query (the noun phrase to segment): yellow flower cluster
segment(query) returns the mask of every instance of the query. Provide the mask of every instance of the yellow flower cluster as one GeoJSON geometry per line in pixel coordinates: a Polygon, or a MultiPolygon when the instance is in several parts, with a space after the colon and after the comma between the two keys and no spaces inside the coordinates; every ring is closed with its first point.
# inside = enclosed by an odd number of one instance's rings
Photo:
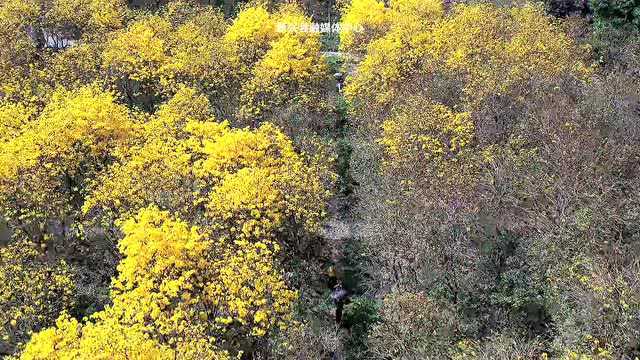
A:
{"type": "Polygon", "coordinates": [[[393,111],[381,124],[381,133],[378,143],[384,148],[383,170],[390,173],[399,173],[406,177],[402,184],[405,188],[425,187],[442,191],[443,186],[450,190],[462,191],[472,188],[481,163],[474,151],[475,137],[475,127],[469,112],[456,112],[444,105],[437,103],[428,103],[425,98],[408,96],[402,106],[395,107],[393,111]]]}
{"type": "Polygon", "coordinates": [[[53,95],[49,104],[34,121],[21,124],[18,136],[14,136],[7,140],[0,151],[0,179],[14,179],[20,171],[25,171],[37,165],[47,168],[64,167],[60,172],[74,173],[81,162],[88,158],[106,156],[120,145],[124,144],[132,133],[134,126],[130,119],[126,108],[114,103],[113,95],[101,91],[94,87],[88,87],[73,91],[60,90],[53,95]]]}
{"type": "Polygon", "coordinates": [[[27,345],[20,358],[26,360],[72,359],[79,360],[99,359],[120,360],[130,359],[141,360],[168,360],[177,358],[175,351],[152,340],[145,332],[144,326],[138,325],[124,326],[115,319],[106,319],[97,323],[80,324],[76,319],[71,318],[64,312],[56,322],[56,326],[34,334],[31,340],[27,345]]]}
{"type": "Polygon", "coordinates": [[[93,37],[97,34],[122,27],[126,11],[126,3],[122,0],[59,0],[53,1],[25,0],[7,0],[0,3],[0,54],[0,86],[3,98],[19,99],[26,102],[42,100],[43,95],[53,90],[45,79],[49,76],[49,72],[37,67],[49,57],[50,53],[43,51],[42,47],[53,46],[67,47],[71,40],[77,41],[81,37],[93,37]]]}
{"type": "Polygon", "coordinates": [[[103,56],[103,65],[111,71],[128,76],[131,80],[144,81],[150,80],[157,76],[161,68],[168,60],[165,47],[165,39],[172,31],[171,23],[159,16],[152,16],[130,24],[128,28],[116,33],[105,49],[103,56]]]}
{"type": "Polygon", "coordinates": [[[300,9],[291,5],[282,7],[276,14],[268,14],[263,7],[250,7],[241,12],[229,31],[225,39],[236,52],[250,75],[248,80],[242,85],[240,103],[241,103],[240,118],[244,120],[265,118],[269,115],[269,111],[293,99],[298,105],[312,108],[316,108],[328,74],[328,67],[320,52],[320,34],[298,31],[304,25],[311,25],[310,19],[306,18],[300,9]]]}
{"type": "Polygon", "coordinates": [[[322,83],[326,80],[327,66],[323,58],[319,56],[320,46],[318,39],[313,37],[302,38],[292,33],[285,33],[281,38],[273,42],[271,47],[262,60],[257,63],[253,70],[253,77],[251,81],[245,84],[241,99],[242,104],[241,115],[247,118],[260,118],[266,110],[274,108],[283,103],[290,97],[292,92],[300,93],[298,100],[303,104],[312,104],[315,99],[313,95],[315,90],[322,87],[322,83]]]}
{"type": "Polygon", "coordinates": [[[197,17],[182,24],[177,27],[167,41],[167,46],[169,55],[168,60],[160,70],[162,84],[173,94],[183,83],[192,86],[197,86],[210,94],[210,96],[223,97],[235,86],[237,75],[233,72],[238,66],[238,60],[228,46],[221,45],[221,39],[227,26],[219,13],[210,10],[206,10],[198,13],[197,17]]]}
{"type": "Polygon", "coordinates": [[[308,164],[306,160],[295,152],[291,141],[281,132],[271,124],[266,123],[254,131],[228,129],[216,138],[204,140],[199,150],[206,157],[195,164],[195,175],[202,179],[206,179],[216,185],[210,192],[207,202],[208,216],[215,219],[220,219],[220,224],[234,236],[242,235],[247,237],[264,238],[272,238],[287,225],[295,224],[303,226],[309,231],[316,231],[323,214],[323,205],[330,196],[321,180],[332,175],[313,164],[308,164]]]}
{"type": "Polygon", "coordinates": [[[167,213],[151,207],[140,211],[137,216],[124,222],[122,226],[125,236],[119,245],[124,258],[118,267],[119,275],[114,283],[113,310],[126,323],[139,323],[149,327],[149,331],[158,333],[165,337],[174,337],[177,344],[195,336],[205,337],[214,333],[222,338],[228,329],[233,328],[235,333],[242,331],[246,336],[253,335],[262,336],[274,325],[285,327],[290,316],[291,306],[296,297],[295,293],[287,288],[280,274],[274,268],[273,253],[265,243],[231,242],[225,239],[211,240],[210,236],[180,220],[172,220],[167,213]]]}
{"type": "Polygon", "coordinates": [[[366,45],[374,39],[383,35],[388,24],[387,17],[387,11],[383,2],[375,0],[352,0],[349,4],[347,8],[343,10],[343,14],[341,19],[340,48],[343,51],[349,51],[359,53],[364,53],[366,49],[366,45]]]}
{"type": "Polygon", "coordinates": [[[448,160],[454,158],[459,152],[463,151],[472,140],[474,135],[474,126],[468,113],[454,113],[444,105],[438,104],[425,104],[416,99],[411,105],[404,107],[393,116],[385,120],[382,125],[382,138],[379,142],[385,146],[389,161],[392,166],[397,166],[403,164],[408,167],[412,166],[417,161],[432,161],[437,159],[448,160]]]}
{"type": "Polygon", "coordinates": [[[432,23],[443,16],[444,12],[443,2],[436,0],[392,0],[389,7],[385,7],[384,2],[376,0],[352,0],[344,10],[341,20],[340,45],[341,50],[363,55],[367,53],[367,49],[370,43],[384,36],[391,31],[396,31],[401,28],[405,31],[410,30],[416,34],[425,30],[425,26],[432,23]]]}
{"type": "Polygon", "coordinates": [[[580,54],[584,52],[563,33],[561,29],[548,18],[541,7],[530,5],[505,9],[485,5],[477,6],[457,6],[452,16],[436,26],[433,32],[434,41],[426,46],[425,50],[430,56],[443,62],[444,69],[449,72],[460,73],[466,80],[465,93],[471,101],[480,101],[493,94],[508,93],[518,84],[531,79],[553,79],[565,74],[579,78],[589,73],[589,69],[580,61],[580,54]]]}
{"type": "Polygon", "coordinates": [[[261,58],[268,49],[270,43],[278,37],[277,30],[277,25],[272,16],[263,6],[255,6],[243,9],[238,15],[224,36],[225,43],[230,44],[234,49],[241,62],[248,68],[260,58],[261,58]]]}
{"type": "Polygon", "coordinates": [[[126,7],[126,3],[121,0],[56,0],[51,2],[52,6],[44,13],[45,27],[50,31],[56,29],[64,30],[67,24],[72,24],[79,29],[85,29],[93,31],[99,30],[119,28],[122,24],[126,7]]]}
{"type": "Polygon", "coordinates": [[[30,331],[36,330],[53,322],[59,313],[72,308],[74,304],[75,288],[72,270],[63,262],[51,263],[46,260],[34,243],[19,242],[0,248],[0,342],[9,345],[12,350],[20,343],[26,340],[25,335],[30,331]]]}
{"type": "Polygon", "coordinates": [[[21,128],[31,120],[32,111],[22,104],[5,103],[0,105],[0,141],[7,141],[20,135],[21,128]]]}
{"type": "Polygon", "coordinates": [[[175,93],[184,84],[199,87],[216,97],[226,96],[235,82],[234,69],[238,67],[237,60],[221,39],[227,28],[221,13],[209,8],[198,8],[195,13],[186,2],[178,1],[161,14],[144,16],[129,24],[126,28],[109,34],[109,38],[101,54],[102,61],[101,68],[113,84],[127,94],[128,98],[141,99],[146,102],[155,97],[160,97],[175,93]]]}

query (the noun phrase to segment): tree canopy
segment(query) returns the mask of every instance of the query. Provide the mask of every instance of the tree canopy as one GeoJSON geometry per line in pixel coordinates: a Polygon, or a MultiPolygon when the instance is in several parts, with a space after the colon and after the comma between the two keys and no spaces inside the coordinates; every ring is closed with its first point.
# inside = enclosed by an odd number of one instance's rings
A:
{"type": "Polygon", "coordinates": [[[634,360],[640,358],[640,124],[640,50],[637,1],[443,1],[439,0],[241,1],[4,0],[0,2],[0,356],[11,360],[156,359],[485,359],[634,360]]]}

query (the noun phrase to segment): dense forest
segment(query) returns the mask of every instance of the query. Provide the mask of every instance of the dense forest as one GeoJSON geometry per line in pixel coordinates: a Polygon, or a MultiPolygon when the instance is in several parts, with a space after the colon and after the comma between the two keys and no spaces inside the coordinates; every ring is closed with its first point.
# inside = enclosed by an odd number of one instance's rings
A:
{"type": "Polygon", "coordinates": [[[0,0],[0,358],[34,360],[380,359],[488,359],[637,360],[640,356],[640,0],[289,0],[0,0]]]}

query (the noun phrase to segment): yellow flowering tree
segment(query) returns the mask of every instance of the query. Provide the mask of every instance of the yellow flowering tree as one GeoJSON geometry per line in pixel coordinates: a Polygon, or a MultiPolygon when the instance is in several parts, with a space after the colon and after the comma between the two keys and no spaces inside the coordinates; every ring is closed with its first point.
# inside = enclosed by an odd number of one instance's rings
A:
{"type": "Polygon", "coordinates": [[[165,337],[176,336],[179,343],[197,335],[220,337],[221,342],[226,332],[232,332],[230,341],[248,341],[250,336],[262,336],[274,326],[285,327],[291,315],[291,305],[296,296],[294,292],[288,289],[281,276],[273,267],[273,251],[267,242],[249,243],[245,241],[221,238],[213,239],[209,236],[179,220],[172,220],[166,212],[160,212],[152,207],[140,211],[135,218],[126,221],[121,225],[125,236],[119,245],[124,258],[118,267],[119,275],[114,284],[114,309],[121,312],[125,322],[148,322],[152,330],[165,337]]]}
{"type": "MultiPolygon", "coordinates": [[[[483,159],[478,155],[465,164],[456,154],[464,147],[475,146],[476,150],[465,153],[479,155],[484,150],[478,149],[502,138],[514,124],[509,112],[525,103],[525,99],[536,93],[530,90],[531,83],[541,88],[561,77],[580,82],[589,74],[589,68],[580,60],[584,51],[564,33],[561,28],[546,17],[540,7],[529,5],[502,8],[487,4],[477,5],[456,5],[450,13],[445,14],[440,1],[419,2],[408,0],[398,0],[385,10],[386,32],[368,42],[366,55],[357,66],[356,74],[348,79],[345,94],[354,106],[354,115],[365,127],[378,135],[389,164],[411,163],[417,161],[425,166],[445,158],[451,160],[445,168],[463,166],[468,179],[473,183],[474,171],[467,167],[483,159]]],[[[441,166],[439,171],[431,175],[446,174],[441,166]]],[[[361,6],[354,2],[352,7],[361,6]]]]}
{"type": "Polygon", "coordinates": [[[161,106],[157,112],[142,124],[135,143],[126,149],[121,160],[112,164],[107,172],[102,173],[95,177],[91,183],[90,190],[83,204],[83,210],[105,220],[111,225],[117,218],[130,216],[140,209],[152,204],[172,211],[185,217],[194,209],[194,195],[195,187],[192,172],[192,155],[186,145],[186,140],[190,135],[184,130],[187,123],[194,121],[205,121],[211,119],[210,105],[208,99],[191,88],[181,88],[171,100],[161,106]]]}
{"type": "Polygon", "coordinates": [[[20,135],[22,127],[31,121],[32,113],[33,111],[27,107],[21,104],[9,103],[0,104],[0,141],[8,141],[20,135]]]}
{"type": "Polygon", "coordinates": [[[119,86],[118,86],[129,102],[140,103],[150,108],[161,94],[161,89],[159,85],[161,68],[168,63],[169,59],[167,52],[167,39],[172,31],[171,23],[166,19],[156,15],[152,15],[130,24],[127,28],[112,34],[112,38],[106,46],[102,54],[102,63],[104,68],[119,86]]]}
{"type": "Polygon", "coordinates": [[[102,67],[111,80],[126,97],[126,102],[145,105],[149,110],[161,100],[177,91],[180,85],[196,86],[213,96],[224,96],[228,86],[233,82],[233,73],[229,70],[235,60],[226,47],[222,46],[221,38],[227,27],[221,13],[211,8],[193,6],[181,0],[172,4],[162,13],[143,16],[130,23],[126,28],[109,34],[110,38],[102,53],[102,67]]]}
{"type": "Polygon", "coordinates": [[[328,69],[325,60],[319,55],[320,44],[317,38],[303,38],[287,33],[273,43],[271,48],[256,65],[252,72],[253,78],[243,86],[241,101],[241,116],[248,119],[259,120],[267,116],[275,110],[294,101],[296,105],[303,107],[312,107],[317,103],[326,82],[328,69]],[[295,97],[290,96],[295,93],[295,97]]]}
{"type": "MultiPolygon", "coordinates": [[[[51,221],[73,221],[82,203],[87,180],[96,175],[106,164],[117,156],[118,149],[124,147],[130,140],[135,128],[127,109],[115,103],[112,94],[101,91],[94,87],[88,87],[72,92],[61,90],[54,94],[51,101],[35,119],[29,121],[26,116],[14,118],[21,123],[11,126],[13,136],[4,139],[0,153],[0,201],[2,212],[16,230],[24,231],[27,236],[36,241],[41,241],[52,234],[47,228],[51,221]]],[[[8,108],[15,110],[17,105],[8,108]]]]}
{"type": "Polygon", "coordinates": [[[23,89],[29,81],[34,75],[34,70],[28,66],[36,61],[37,50],[36,45],[27,32],[30,23],[38,15],[38,8],[35,1],[4,1],[0,6],[0,96],[4,99],[12,99],[25,90],[23,89]]]}
{"type": "Polygon", "coordinates": [[[14,353],[18,345],[28,340],[29,331],[37,331],[45,327],[51,326],[62,311],[73,309],[76,302],[76,294],[75,277],[71,267],[63,261],[48,261],[41,250],[36,244],[28,242],[17,242],[6,247],[0,248],[0,352],[4,354],[10,354],[14,353]]]}
{"type": "Polygon", "coordinates": [[[540,8],[532,5],[508,8],[500,8],[490,5],[457,5],[451,13],[445,16],[436,6],[410,6],[400,1],[395,8],[399,15],[390,17],[397,20],[391,23],[389,32],[370,43],[366,56],[358,66],[357,75],[350,80],[345,90],[348,97],[363,104],[373,104],[377,107],[387,106],[395,99],[401,99],[403,86],[412,81],[423,81],[432,80],[433,86],[420,91],[436,100],[449,95],[447,101],[475,105],[491,97],[513,93],[526,81],[552,79],[566,75],[580,78],[590,71],[580,60],[580,54],[584,53],[559,27],[548,19],[540,8]],[[414,16],[423,11],[430,11],[428,25],[417,31],[401,19],[414,16]]]}
{"type": "MultiPolygon", "coordinates": [[[[227,130],[214,139],[204,139],[199,150],[206,156],[195,164],[194,173],[200,180],[215,185],[209,189],[205,204],[208,217],[225,220],[223,231],[230,231],[230,235],[241,235],[251,238],[271,237],[285,233],[291,234],[302,229],[313,232],[318,229],[320,219],[324,216],[323,209],[329,194],[327,185],[332,182],[333,174],[325,167],[326,163],[309,162],[306,158],[295,153],[292,142],[273,125],[266,123],[253,132],[242,130],[227,130]]],[[[210,131],[207,127],[194,129],[195,133],[201,136],[210,131]]]]}
{"type": "Polygon", "coordinates": [[[240,110],[237,115],[243,124],[255,125],[264,120],[274,121],[279,125],[287,127],[289,118],[282,118],[291,108],[306,117],[313,117],[313,112],[317,113],[327,109],[326,101],[323,101],[328,77],[328,68],[325,60],[320,51],[320,38],[318,33],[306,32],[304,28],[310,28],[312,24],[309,18],[304,15],[299,7],[292,5],[284,5],[276,13],[270,13],[262,6],[246,7],[238,16],[224,37],[225,42],[239,61],[239,67],[235,71],[241,75],[242,82],[239,101],[240,110]]]}
{"type": "Polygon", "coordinates": [[[325,161],[318,161],[296,152],[291,141],[277,128],[267,123],[254,130],[231,128],[227,122],[215,122],[211,117],[207,99],[191,89],[183,88],[174,98],[160,108],[156,116],[145,124],[144,144],[131,147],[122,161],[114,163],[106,174],[98,178],[84,204],[85,213],[98,212],[111,221],[134,213],[145,206],[154,205],[171,210],[185,219],[208,223],[213,221],[215,229],[229,236],[244,236],[257,239],[267,238],[274,239],[277,235],[304,229],[315,232],[323,215],[323,207],[330,194],[327,190],[332,182],[333,176],[325,161]]]}
{"type": "MultiPolygon", "coordinates": [[[[369,44],[390,32],[405,31],[411,31],[415,34],[428,30],[429,26],[444,16],[444,5],[442,1],[432,0],[394,0],[386,7],[384,2],[374,0],[354,0],[349,2],[343,10],[343,14],[341,18],[340,46],[341,50],[351,53],[359,57],[367,54],[369,44]]],[[[374,51],[375,45],[368,54],[374,51]]]]}
{"type": "Polygon", "coordinates": [[[177,359],[174,351],[149,338],[142,326],[125,326],[112,319],[107,319],[97,324],[91,323],[81,324],[64,312],[57,320],[54,327],[35,333],[19,358],[28,360],[63,359],[71,358],[80,360],[97,359],[134,359],[138,360],[167,359],[177,359]]]}
{"type": "Polygon", "coordinates": [[[76,353],[83,359],[97,352],[118,358],[130,352],[136,358],[151,358],[176,353],[180,358],[198,359],[207,348],[211,354],[205,358],[225,358],[226,350],[236,352],[251,348],[253,342],[257,341],[273,329],[285,329],[291,320],[291,306],[298,295],[287,287],[282,276],[274,266],[274,252],[278,252],[278,246],[267,241],[250,243],[246,241],[227,238],[213,238],[203,230],[171,217],[168,213],[152,207],[143,209],[135,216],[122,223],[123,238],[119,245],[123,258],[118,267],[118,275],[112,286],[112,307],[93,315],[91,321],[84,325],[64,317],[60,318],[55,328],[45,330],[33,337],[21,357],[27,359],[37,359],[76,353]]]}
{"type": "Polygon", "coordinates": [[[47,69],[44,75],[46,82],[53,88],[60,87],[68,89],[74,89],[93,84],[104,77],[101,70],[102,61],[101,56],[101,51],[104,44],[98,44],[91,41],[86,41],[56,52],[46,58],[46,62],[43,66],[47,69]]]}
{"type": "Polygon", "coordinates": [[[31,102],[46,100],[46,95],[53,89],[48,82],[48,59],[56,52],[69,47],[78,42],[93,38],[123,26],[126,10],[126,3],[121,0],[38,0],[20,1],[8,0],[0,4],[0,67],[0,74],[2,78],[0,82],[1,98],[31,102]]]}
{"type": "Polygon", "coordinates": [[[122,26],[126,9],[126,3],[121,0],[54,0],[45,2],[50,4],[44,16],[44,21],[43,28],[48,32],[57,33],[61,36],[76,38],[80,33],[85,32],[93,33],[112,29],[116,29],[122,26]]]}
{"type": "MultiPolygon", "coordinates": [[[[186,20],[175,27],[168,41],[169,60],[160,70],[162,78],[161,83],[172,94],[176,92],[179,87],[184,85],[195,88],[206,94],[211,100],[215,100],[215,106],[223,113],[231,113],[235,104],[233,100],[236,96],[234,89],[237,88],[238,76],[234,70],[239,67],[238,60],[229,47],[225,45],[222,39],[228,27],[221,13],[214,9],[196,7],[184,16],[186,20]]],[[[182,8],[175,4],[166,15],[170,20],[177,16],[171,12],[179,12],[182,8]]]]}
{"type": "Polygon", "coordinates": [[[255,6],[247,7],[240,12],[233,22],[224,36],[225,43],[233,49],[235,55],[243,66],[240,70],[247,74],[253,65],[262,58],[270,46],[271,42],[277,39],[278,35],[276,21],[265,7],[259,5],[255,6]]]}
{"type": "Polygon", "coordinates": [[[340,47],[341,50],[361,54],[365,52],[368,43],[381,36],[386,32],[388,25],[387,10],[383,2],[375,0],[353,0],[348,3],[347,7],[343,10],[343,14],[341,18],[340,47]]]}

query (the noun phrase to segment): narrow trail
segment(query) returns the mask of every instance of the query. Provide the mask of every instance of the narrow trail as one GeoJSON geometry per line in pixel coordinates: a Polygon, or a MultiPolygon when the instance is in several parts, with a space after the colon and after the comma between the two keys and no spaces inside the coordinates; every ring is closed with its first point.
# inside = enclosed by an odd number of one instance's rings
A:
{"type": "MultiPolygon", "coordinates": [[[[341,92],[343,84],[343,75],[337,80],[336,87],[338,97],[336,101],[338,105],[336,121],[337,165],[339,178],[338,183],[338,192],[329,205],[329,217],[323,229],[323,235],[330,247],[330,259],[332,264],[337,268],[339,280],[344,280],[344,274],[339,272],[344,268],[346,253],[346,248],[353,239],[353,234],[354,222],[350,212],[354,201],[352,180],[350,163],[352,150],[349,138],[349,119],[344,99],[341,92]]],[[[335,56],[344,59],[344,54],[337,52],[335,56]]]]}
{"type": "MultiPolygon", "coordinates": [[[[329,216],[322,230],[321,234],[327,244],[330,263],[338,281],[342,284],[350,295],[356,295],[358,285],[350,274],[349,249],[354,239],[354,231],[357,227],[352,212],[352,207],[355,200],[353,193],[353,180],[350,165],[352,151],[349,136],[349,120],[345,103],[341,93],[343,79],[339,78],[337,84],[338,97],[337,99],[338,107],[336,122],[337,163],[339,178],[339,192],[329,204],[329,216]]],[[[335,324],[336,334],[340,341],[338,346],[331,355],[332,360],[339,360],[346,359],[346,342],[349,336],[349,330],[342,326],[335,324]]],[[[329,55],[336,56],[344,61],[344,54],[337,52],[333,52],[329,55]]],[[[331,317],[331,323],[335,323],[335,319],[331,317]]]]}
{"type": "MultiPolygon", "coordinates": [[[[337,161],[338,173],[339,177],[338,184],[338,192],[329,205],[329,217],[322,231],[322,235],[327,241],[331,247],[330,252],[330,256],[332,264],[339,264],[343,261],[345,244],[352,239],[353,221],[350,212],[353,200],[352,187],[352,179],[350,171],[351,150],[351,146],[349,142],[348,129],[349,121],[345,103],[341,92],[345,75],[341,75],[336,84],[337,97],[336,102],[338,104],[336,122],[337,161]]],[[[345,53],[332,51],[334,52],[323,52],[324,55],[336,57],[340,61],[344,61],[345,57],[345,53]]]]}
{"type": "MultiPolygon", "coordinates": [[[[329,246],[330,261],[336,272],[338,280],[344,281],[344,276],[345,260],[347,255],[345,251],[349,243],[353,238],[353,224],[349,214],[349,196],[339,195],[331,202],[329,210],[331,214],[322,231],[322,235],[329,246]]],[[[336,335],[339,340],[338,345],[331,356],[331,360],[342,360],[347,358],[345,348],[345,341],[349,331],[335,324],[336,335]]],[[[330,323],[334,324],[334,319],[332,316],[330,323]]],[[[352,290],[347,288],[348,291],[352,290]]]]}
{"type": "Polygon", "coordinates": [[[346,216],[340,212],[335,212],[327,222],[323,230],[323,234],[324,238],[330,241],[330,259],[333,264],[339,264],[343,261],[345,244],[352,238],[352,225],[349,220],[345,218],[346,216]]]}

